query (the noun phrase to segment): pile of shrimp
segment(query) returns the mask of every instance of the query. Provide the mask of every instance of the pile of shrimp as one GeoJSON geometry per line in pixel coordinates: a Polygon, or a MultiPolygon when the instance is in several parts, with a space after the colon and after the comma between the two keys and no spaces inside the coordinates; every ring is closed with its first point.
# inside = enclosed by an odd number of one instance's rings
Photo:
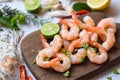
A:
{"type": "Polygon", "coordinates": [[[78,19],[78,17],[74,11],[71,12],[72,16],[72,19],[63,19],[60,21],[61,27],[61,29],[58,34],[55,35],[53,39],[50,43],[48,43],[46,38],[41,33],[40,35],[44,49],[41,50],[38,54],[36,58],[36,64],[41,67],[44,68],[53,68],[55,71],[60,72],[64,72],[70,68],[72,64],[78,64],[82,63],[85,59],[87,57],[93,63],[97,64],[101,64],[107,61],[108,57],[108,55],[107,51],[111,49],[114,46],[115,42],[115,37],[116,27],[115,20],[112,18],[105,18],[100,21],[96,26],[94,22],[94,21],[90,16],[86,16],[83,18],[83,22],[78,19]],[[46,58],[51,58],[48,60],[46,60],[46,58]],[[100,42],[101,41],[103,42],[100,42]]]}

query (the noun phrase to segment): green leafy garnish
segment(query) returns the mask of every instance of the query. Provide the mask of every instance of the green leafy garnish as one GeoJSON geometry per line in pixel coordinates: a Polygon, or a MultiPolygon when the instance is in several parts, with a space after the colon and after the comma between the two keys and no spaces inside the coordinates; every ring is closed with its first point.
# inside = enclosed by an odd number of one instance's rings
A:
{"type": "Polygon", "coordinates": [[[68,71],[70,70],[66,71],[63,75],[66,77],[70,76],[70,71],[68,71]]]}
{"type": "Polygon", "coordinates": [[[15,29],[15,30],[19,30],[20,29],[20,25],[25,23],[29,23],[31,21],[35,24],[36,23],[37,25],[37,20],[35,23],[35,20],[32,15],[30,15],[23,13],[16,9],[13,9],[7,5],[3,6],[0,10],[0,24],[8,28],[15,29]]]}
{"type": "Polygon", "coordinates": [[[119,74],[119,71],[116,69],[114,69],[113,72],[115,74],[119,74]]]}
{"type": "Polygon", "coordinates": [[[50,57],[47,57],[43,60],[48,61],[50,60],[50,57]]]}
{"type": "Polygon", "coordinates": [[[79,29],[83,29],[83,26],[79,26],[79,29]]]}
{"type": "Polygon", "coordinates": [[[32,50],[33,53],[35,50],[32,50]]]}
{"type": "Polygon", "coordinates": [[[107,80],[112,80],[112,77],[107,77],[107,80]]]}
{"type": "Polygon", "coordinates": [[[82,57],[80,58],[81,62],[84,62],[86,60],[84,59],[86,58],[82,57]]]}
{"type": "Polygon", "coordinates": [[[83,45],[83,47],[85,50],[89,48],[89,43],[88,45],[87,43],[83,45]]]}
{"type": "Polygon", "coordinates": [[[32,63],[33,64],[37,63],[36,62],[35,58],[32,63]]]}
{"type": "Polygon", "coordinates": [[[91,11],[91,8],[85,3],[84,3],[78,2],[80,3],[76,3],[73,5],[73,9],[76,11],[85,10],[91,11]]]}
{"type": "Polygon", "coordinates": [[[70,56],[70,52],[64,49],[62,49],[62,53],[66,55],[66,56],[70,56]]]}
{"type": "Polygon", "coordinates": [[[39,49],[37,50],[38,54],[41,50],[39,49]]]}

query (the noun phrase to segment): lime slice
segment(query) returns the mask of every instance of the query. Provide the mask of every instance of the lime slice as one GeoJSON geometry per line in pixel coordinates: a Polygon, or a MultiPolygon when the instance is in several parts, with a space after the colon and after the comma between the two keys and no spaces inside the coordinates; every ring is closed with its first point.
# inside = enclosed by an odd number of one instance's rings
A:
{"type": "Polygon", "coordinates": [[[92,9],[99,10],[103,10],[108,7],[111,1],[112,0],[87,0],[87,2],[88,6],[92,8],[92,9]]]}
{"type": "Polygon", "coordinates": [[[48,23],[44,24],[41,28],[41,33],[47,37],[47,38],[51,38],[56,34],[59,32],[60,28],[58,24],[54,23],[48,23]]]}
{"type": "Polygon", "coordinates": [[[25,0],[25,6],[28,11],[34,11],[40,7],[40,0],[25,0]]]}

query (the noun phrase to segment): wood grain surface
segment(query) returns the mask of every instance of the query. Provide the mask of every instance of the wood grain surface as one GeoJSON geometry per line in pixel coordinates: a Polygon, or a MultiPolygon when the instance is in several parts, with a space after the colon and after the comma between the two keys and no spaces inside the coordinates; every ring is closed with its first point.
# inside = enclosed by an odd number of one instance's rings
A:
{"type": "MultiPolygon", "coordinates": [[[[120,62],[120,46],[119,48],[120,44],[120,24],[117,24],[117,29],[118,27],[116,34],[116,41],[115,48],[114,46],[111,50],[110,49],[108,53],[109,57],[108,61],[101,65],[98,65],[91,63],[86,57],[85,62],[82,63],[77,65],[72,65],[71,69],[70,70],[71,74],[70,77],[67,78],[63,76],[63,73],[60,73],[55,71],[51,69],[44,69],[39,67],[35,64],[32,64],[33,60],[35,59],[37,54],[38,54],[38,50],[43,48],[41,42],[39,34],[40,36],[40,30],[36,31],[32,33],[31,33],[22,40],[21,46],[22,54],[26,63],[28,66],[30,70],[36,78],[38,80],[87,80],[92,77],[93,77],[98,74],[102,74],[100,73],[106,70],[119,62],[120,62]]],[[[107,17],[107,16],[101,13],[97,12],[93,12],[88,14],[87,15],[91,16],[94,20],[96,24],[102,19],[107,17]]],[[[81,20],[82,20],[85,15],[83,15],[78,18],[81,20]]]]}

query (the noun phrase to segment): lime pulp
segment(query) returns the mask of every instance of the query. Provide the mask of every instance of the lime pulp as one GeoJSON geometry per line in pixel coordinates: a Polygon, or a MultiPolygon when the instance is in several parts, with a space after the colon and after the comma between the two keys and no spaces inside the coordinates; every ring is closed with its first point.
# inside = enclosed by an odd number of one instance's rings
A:
{"type": "Polygon", "coordinates": [[[40,0],[25,0],[25,6],[28,11],[33,11],[39,8],[40,6],[40,0]]]}
{"type": "Polygon", "coordinates": [[[54,23],[48,23],[44,24],[41,28],[41,33],[47,37],[50,38],[52,37],[59,32],[60,29],[58,24],[54,23]]]}

